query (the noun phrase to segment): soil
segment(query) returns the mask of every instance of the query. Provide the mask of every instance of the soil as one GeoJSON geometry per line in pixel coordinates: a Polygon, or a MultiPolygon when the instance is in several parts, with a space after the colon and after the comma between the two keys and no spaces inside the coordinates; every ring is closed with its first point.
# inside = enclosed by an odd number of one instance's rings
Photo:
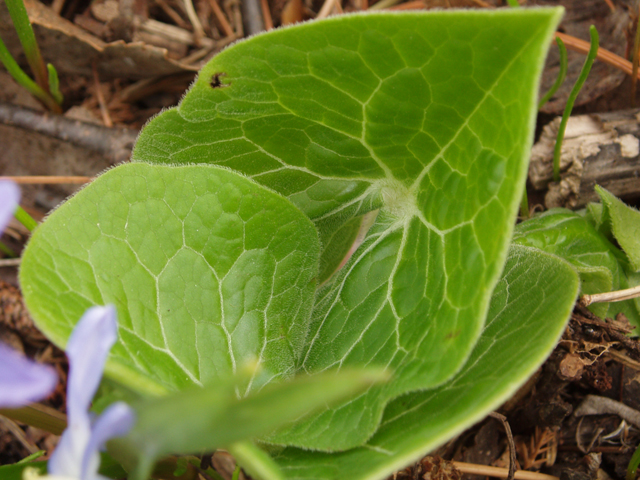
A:
{"type": "MultiPolygon", "coordinates": [[[[323,7],[323,0],[267,0],[268,12],[261,10],[260,1],[194,0],[195,10],[201,27],[196,27],[179,0],[44,0],[45,8],[35,0],[26,2],[45,58],[59,68],[66,118],[79,119],[105,127],[121,127],[137,132],[151,116],[178,102],[200,66],[230,42],[262,29],[314,18],[323,7]],[[153,68],[130,70],[122,60],[124,51],[142,65],[149,61],[153,68]],[[75,54],[82,62],[70,61],[75,54]]],[[[508,468],[510,449],[515,448],[519,468],[547,473],[563,479],[624,478],[629,461],[640,439],[640,345],[623,317],[605,322],[577,306],[561,342],[535,376],[499,411],[505,415],[513,433],[512,446],[501,422],[489,417],[416,464],[394,474],[397,479],[461,478],[449,460],[508,468]],[[627,406],[636,416],[614,412],[602,397],[627,406]],[[586,402],[600,414],[583,415],[586,402]]],[[[123,159],[89,145],[81,146],[34,132],[32,128],[0,126],[0,175],[43,175],[94,176],[123,159]]],[[[0,339],[38,360],[55,366],[61,383],[45,404],[64,413],[67,358],[35,328],[23,304],[15,267],[0,267],[0,339]]],[[[527,0],[522,4],[564,5],[568,13],[559,30],[588,41],[588,25],[597,24],[602,46],[627,59],[631,55],[638,13],[637,0],[527,0]]],[[[576,105],[575,113],[605,112],[628,108],[639,101],[628,76],[611,66],[597,62],[576,105]]],[[[44,460],[56,445],[57,436],[0,417],[0,466],[15,462],[40,449],[45,450],[44,460]]],[[[23,206],[38,220],[80,187],[67,183],[23,185],[23,206]]],[[[570,52],[568,86],[558,93],[539,116],[538,130],[563,110],[569,90],[584,61],[584,54],[570,52]]],[[[398,3],[393,8],[492,8],[506,4],[501,0],[420,0],[398,3]]],[[[0,102],[43,111],[43,107],[14,83],[4,71],[0,71],[0,102]]],[[[25,63],[3,5],[0,1],[0,35],[19,61],[25,63]]],[[[18,222],[12,222],[1,240],[19,255],[29,234],[18,222]]],[[[368,9],[369,0],[344,0],[335,4],[330,14],[368,9]]],[[[234,461],[219,453],[211,462],[223,478],[231,478],[234,461]]],[[[543,77],[543,90],[552,84],[558,71],[557,54],[553,48],[543,77]]],[[[534,206],[543,194],[531,192],[530,205],[534,206]]]]}

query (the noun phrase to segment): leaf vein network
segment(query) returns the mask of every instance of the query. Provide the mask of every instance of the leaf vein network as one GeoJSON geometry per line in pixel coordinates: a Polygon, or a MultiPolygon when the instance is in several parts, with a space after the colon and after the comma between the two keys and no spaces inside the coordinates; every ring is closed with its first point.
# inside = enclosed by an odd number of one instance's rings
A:
{"type": "Polygon", "coordinates": [[[436,161],[444,159],[444,155],[451,145],[453,145],[465,127],[473,131],[469,126],[470,121],[489,97],[493,94],[493,91],[506,73],[510,70],[512,66],[527,50],[530,44],[535,40],[535,36],[531,36],[529,40],[522,45],[520,49],[511,59],[496,78],[492,84],[485,92],[483,97],[469,114],[446,145],[443,146],[440,151],[422,171],[418,176],[412,185],[411,190],[417,187],[436,161]]]}

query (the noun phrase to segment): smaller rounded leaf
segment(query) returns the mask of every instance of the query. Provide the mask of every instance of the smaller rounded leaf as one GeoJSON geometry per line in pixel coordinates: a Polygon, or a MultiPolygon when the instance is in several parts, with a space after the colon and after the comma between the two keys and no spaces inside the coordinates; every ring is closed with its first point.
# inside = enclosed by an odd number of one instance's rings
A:
{"type": "Polygon", "coordinates": [[[245,365],[261,365],[260,373],[248,379],[243,387],[247,392],[275,379],[292,375],[302,349],[314,295],[319,258],[319,239],[312,222],[287,199],[234,172],[214,166],[154,166],[146,164],[125,164],[107,172],[53,213],[36,231],[23,256],[21,282],[26,302],[40,330],[62,347],[87,307],[112,303],[118,309],[119,339],[112,350],[105,373],[139,391],[156,392],[181,389],[190,385],[201,385],[232,374],[245,365]]]}

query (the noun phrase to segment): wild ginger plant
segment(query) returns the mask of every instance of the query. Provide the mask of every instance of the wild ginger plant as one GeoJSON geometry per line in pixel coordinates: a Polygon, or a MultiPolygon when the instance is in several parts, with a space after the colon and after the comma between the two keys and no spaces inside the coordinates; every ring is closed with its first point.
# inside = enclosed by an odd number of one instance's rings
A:
{"type": "MultiPolygon", "coordinates": [[[[452,11],[348,15],[261,34],[231,46],[208,62],[179,106],[157,116],[142,131],[130,162],[108,171],[50,215],[36,231],[24,255],[20,277],[26,302],[40,329],[56,343],[64,346],[77,318],[90,306],[114,303],[119,314],[119,338],[104,369],[106,377],[141,396],[160,396],[157,415],[134,429],[137,444],[160,442],[182,425],[184,446],[172,442],[137,452],[132,462],[141,480],[159,455],[231,445],[230,449],[253,474],[262,478],[383,478],[465,429],[507,399],[543,361],[558,340],[578,292],[578,275],[566,261],[535,248],[510,244],[524,186],[537,111],[539,76],[562,9],[515,9],[500,11],[452,11]],[[385,382],[373,379],[349,398],[257,436],[264,450],[200,427],[196,415],[207,415],[207,402],[193,400],[191,409],[179,408],[181,395],[236,380],[219,401],[233,402],[251,398],[294,376],[368,367],[384,368],[392,376],[385,382]],[[197,431],[198,445],[187,443],[189,424],[197,431]]],[[[243,429],[248,414],[230,427],[222,414],[214,417],[221,429],[243,429]]]]}

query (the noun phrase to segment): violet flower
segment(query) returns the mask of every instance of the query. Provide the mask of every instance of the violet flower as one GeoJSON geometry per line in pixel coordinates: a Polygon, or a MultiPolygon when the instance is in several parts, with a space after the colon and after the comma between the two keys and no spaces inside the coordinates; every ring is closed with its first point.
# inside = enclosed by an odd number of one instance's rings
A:
{"type": "MultiPolygon", "coordinates": [[[[0,407],[9,408],[17,408],[42,399],[49,395],[56,385],[58,377],[52,368],[34,362],[0,342],[0,407]]],[[[0,181],[0,235],[16,210],[20,196],[20,191],[17,185],[8,181],[0,181]]]]}
{"type": "Polygon", "coordinates": [[[57,383],[57,375],[52,368],[34,362],[0,342],[0,408],[17,408],[40,400],[48,396],[54,389],[57,383]]]}
{"type": "Polygon", "coordinates": [[[67,394],[68,427],[64,432],[56,449],[50,459],[48,465],[49,476],[40,477],[32,470],[24,473],[25,480],[37,479],[58,480],[101,480],[106,478],[97,473],[100,460],[99,451],[108,439],[127,434],[135,421],[133,410],[123,402],[118,402],[111,405],[94,421],[88,410],[92,399],[98,388],[108,353],[117,338],[116,310],[113,306],[89,308],[71,334],[66,349],[69,362],[69,372],[67,394]]]}

